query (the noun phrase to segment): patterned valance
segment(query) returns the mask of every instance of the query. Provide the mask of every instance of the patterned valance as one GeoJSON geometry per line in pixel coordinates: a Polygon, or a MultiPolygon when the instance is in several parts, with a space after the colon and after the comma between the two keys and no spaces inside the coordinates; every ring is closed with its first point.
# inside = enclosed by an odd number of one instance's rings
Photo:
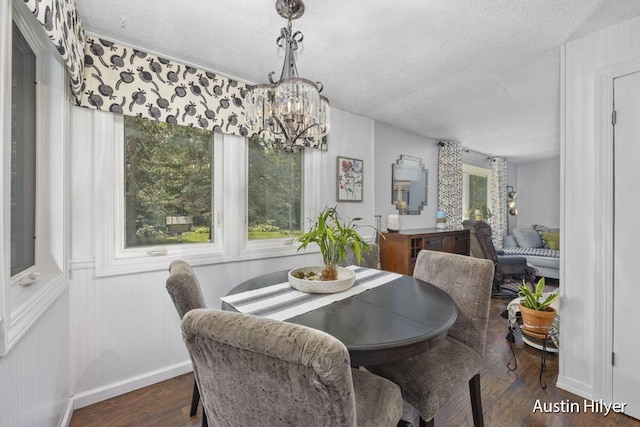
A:
{"type": "Polygon", "coordinates": [[[76,11],[75,0],[24,0],[25,5],[43,26],[48,36],[61,56],[68,71],[71,89],[77,100],[82,92],[83,74],[83,57],[85,41],[85,33],[79,16],[76,11]]]}
{"type": "Polygon", "coordinates": [[[213,73],[160,57],[126,46],[88,36],[85,48],[85,85],[79,105],[90,108],[176,124],[198,127],[230,134],[247,136],[249,132],[245,123],[244,99],[246,84],[219,74],[213,73]]]}
{"type": "Polygon", "coordinates": [[[443,141],[438,143],[439,147],[438,162],[438,210],[446,212],[447,222],[448,226],[456,228],[460,226],[462,222],[462,188],[463,184],[462,165],[462,147],[458,143],[450,141],[443,141]]]}

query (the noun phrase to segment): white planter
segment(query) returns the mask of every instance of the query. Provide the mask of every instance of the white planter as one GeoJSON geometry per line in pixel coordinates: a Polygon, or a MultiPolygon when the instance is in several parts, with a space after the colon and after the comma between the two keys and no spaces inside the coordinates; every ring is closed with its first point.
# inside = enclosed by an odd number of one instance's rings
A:
{"type": "Polygon", "coordinates": [[[310,266],[308,267],[302,267],[291,270],[288,274],[288,279],[289,283],[293,288],[303,292],[314,293],[334,293],[344,291],[352,287],[355,282],[355,272],[349,268],[341,267],[337,267],[338,273],[338,279],[329,281],[300,279],[292,275],[298,272],[302,272],[306,275],[310,272],[314,272],[320,275],[325,266],[310,266]]]}

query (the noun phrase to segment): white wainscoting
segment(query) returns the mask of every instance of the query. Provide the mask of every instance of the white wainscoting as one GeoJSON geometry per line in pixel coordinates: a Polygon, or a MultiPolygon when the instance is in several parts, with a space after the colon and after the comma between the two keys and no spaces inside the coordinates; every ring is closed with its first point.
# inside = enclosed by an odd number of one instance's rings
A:
{"type": "Polygon", "coordinates": [[[0,426],[57,426],[65,423],[64,419],[70,416],[69,399],[70,395],[69,332],[69,314],[68,291],[64,291],[42,315],[6,356],[0,358],[0,426]]]}
{"type": "Polygon", "coordinates": [[[562,179],[561,200],[562,257],[561,264],[563,297],[561,302],[562,320],[561,327],[562,345],[558,386],[587,398],[601,398],[607,401],[611,398],[611,357],[612,266],[612,160],[610,142],[610,101],[600,95],[599,82],[606,68],[640,56],[640,16],[566,44],[562,50],[561,155],[562,179]]]}

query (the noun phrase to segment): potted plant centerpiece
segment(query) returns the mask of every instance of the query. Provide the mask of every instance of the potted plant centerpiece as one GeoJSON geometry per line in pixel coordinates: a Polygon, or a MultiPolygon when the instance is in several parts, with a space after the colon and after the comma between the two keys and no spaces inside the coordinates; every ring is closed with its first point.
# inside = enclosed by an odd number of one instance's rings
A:
{"type": "Polygon", "coordinates": [[[337,266],[340,262],[344,261],[347,252],[347,248],[351,248],[359,265],[363,253],[369,250],[369,245],[358,233],[356,224],[362,218],[355,218],[347,222],[342,221],[335,207],[325,207],[319,214],[314,223],[312,220],[310,230],[300,236],[295,240],[300,243],[298,251],[307,248],[309,244],[314,243],[319,246],[324,265],[316,268],[310,267],[295,269],[289,273],[291,285],[295,287],[300,283],[296,279],[306,281],[325,282],[325,284],[318,283],[312,288],[320,290],[314,292],[334,292],[338,289],[351,287],[355,279],[355,275],[352,270],[337,266]],[[332,287],[328,282],[339,282],[343,280],[350,282],[347,287],[347,282],[332,287]]]}
{"type": "Polygon", "coordinates": [[[522,328],[524,333],[528,333],[537,338],[542,338],[549,334],[549,330],[556,315],[556,310],[550,305],[559,298],[558,290],[549,294],[543,300],[543,291],[545,284],[545,279],[543,276],[535,286],[535,292],[530,291],[523,278],[523,283],[518,290],[518,295],[523,298],[519,305],[523,324],[522,328]]]}

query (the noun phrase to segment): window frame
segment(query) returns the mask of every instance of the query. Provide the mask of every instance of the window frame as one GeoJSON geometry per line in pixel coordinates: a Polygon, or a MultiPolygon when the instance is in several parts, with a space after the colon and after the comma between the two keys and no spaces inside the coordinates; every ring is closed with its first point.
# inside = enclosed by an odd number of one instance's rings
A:
{"type": "MultiPolygon", "coordinates": [[[[247,197],[247,175],[248,143],[245,137],[214,132],[213,155],[213,215],[214,243],[124,248],[124,120],[122,116],[94,110],[94,138],[95,142],[94,163],[95,224],[100,224],[96,231],[95,273],[97,277],[153,271],[165,270],[173,259],[185,259],[193,266],[293,255],[298,254],[292,238],[256,240],[248,240],[247,197]]],[[[314,217],[320,203],[320,179],[321,159],[319,151],[308,149],[303,154],[304,170],[304,218],[314,217]]]]}
{"type": "Polygon", "coordinates": [[[0,211],[0,239],[3,248],[0,260],[0,273],[2,277],[0,284],[0,356],[6,355],[38,319],[68,287],[68,174],[66,168],[68,155],[67,144],[69,108],[67,82],[65,68],[58,54],[33,15],[19,1],[8,1],[0,5],[0,45],[0,119],[4,123],[1,143],[2,165],[1,171],[3,182],[0,192],[2,203],[0,211]],[[12,277],[10,269],[11,199],[11,124],[12,34],[14,21],[36,56],[36,154],[36,235],[35,264],[12,277]],[[32,273],[40,274],[29,286],[20,286],[19,282],[32,273]]]}

